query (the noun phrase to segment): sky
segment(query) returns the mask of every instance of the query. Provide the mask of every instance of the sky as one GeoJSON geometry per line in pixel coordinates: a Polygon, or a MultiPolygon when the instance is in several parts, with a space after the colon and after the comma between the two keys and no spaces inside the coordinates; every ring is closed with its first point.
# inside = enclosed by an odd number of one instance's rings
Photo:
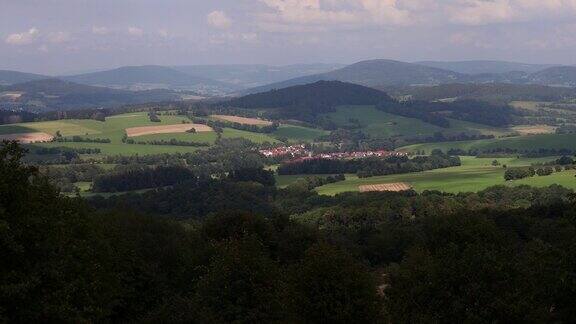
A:
{"type": "Polygon", "coordinates": [[[534,63],[576,64],[576,0],[0,0],[0,69],[59,75],[111,68],[127,65],[263,64],[280,65],[306,63],[351,63],[366,59],[386,58],[404,61],[493,59],[534,63]]]}

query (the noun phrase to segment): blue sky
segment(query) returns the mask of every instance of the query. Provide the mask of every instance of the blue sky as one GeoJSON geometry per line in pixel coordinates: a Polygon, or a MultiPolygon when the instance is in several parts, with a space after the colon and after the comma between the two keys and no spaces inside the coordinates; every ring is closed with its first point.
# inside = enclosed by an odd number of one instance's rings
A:
{"type": "Polygon", "coordinates": [[[429,59],[438,60],[497,59],[539,63],[576,64],[576,0],[0,0],[0,68],[54,74],[141,64],[222,64],[241,63],[286,64],[319,62],[332,63],[351,63],[362,59],[385,58],[412,61],[429,59]]]}

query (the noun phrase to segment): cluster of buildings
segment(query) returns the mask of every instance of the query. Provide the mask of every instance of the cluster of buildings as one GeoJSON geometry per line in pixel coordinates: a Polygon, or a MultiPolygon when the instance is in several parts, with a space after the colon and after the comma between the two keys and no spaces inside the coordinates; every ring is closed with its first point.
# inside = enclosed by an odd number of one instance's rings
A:
{"type": "Polygon", "coordinates": [[[298,157],[311,156],[312,152],[306,149],[305,145],[295,145],[291,146],[283,146],[270,149],[260,150],[259,152],[266,157],[281,157],[285,156],[288,157],[294,157],[292,158],[298,157]]]}
{"type": "Polygon", "coordinates": [[[291,161],[299,161],[313,159],[357,159],[375,157],[380,157],[384,158],[393,156],[397,157],[406,156],[407,154],[402,152],[381,150],[375,151],[366,151],[344,152],[321,153],[315,155],[303,145],[297,145],[295,146],[284,146],[271,149],[261,150],[259,152],[266,157],[290,157],[294,159],[291,161]]]}

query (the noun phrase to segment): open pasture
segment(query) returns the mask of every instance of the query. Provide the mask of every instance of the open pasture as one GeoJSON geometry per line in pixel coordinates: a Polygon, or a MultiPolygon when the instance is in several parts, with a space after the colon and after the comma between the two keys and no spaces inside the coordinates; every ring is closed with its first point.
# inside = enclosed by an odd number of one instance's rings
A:
{"type": "MultiPolygon", "coordinates": [[[[326,185],[315,189],[319,194],[330,195],[352,191],[359,191],[360,186],[402,182],[409,184],[417,191],[434,190],[452,193],[467,192],[476,192],[497,185],[515,186],[520,185],[529,185],[537,187],[543,187],[555,184],[561,185],[576,190],[576,171],[572,170],[555,173],[549,176],[527,178],[508,182],[504,180],[505,169],[501,166],[492,166],[492,158],[461,157],[463,166],[433,170],[423,172],[362,178],[358,178],[355,174],[346,175],[346,180],[341,182],[326,185]]],[[[556,159],[548,156],[548,158],[502,158],[496,159],[502,165],[518,167],[523,166],[529,166],[534,163],[542,163],[556,159]]]]}
{"type": "Polygon", "coordinates": [[[302,141],[313,141],[319,137],[324,136],[329,134],[329,132],[321,129],[312,128],[301,126],[285,124],[281,124],[278,128],[273,134],[275,136],[279,138],[285,138],[291,141],[297,142],[302,141]]]}
{"type": "Polygon", "coordinates": [[[249,125],[264,126],[268,126],[272,125],[272,122],[260,119],[254,118],[250,118],[237,116],[227,115],[210,115],[211,118],[224,121],[242,124],[249,125]]]}
{"type": "Polygon", "coordinates": [[[383,112],[377,109],[373,106],[343,106],[337,108],[337,112],[323,114],[338,126],[347,128],[359,126],[362,131],[374,137],[381,138],[387,138],[393,136],[408,136],[412,137],[421,136],[430,136],[440,132],[447,135],[464,133],[478,135],[490,135],[499,136],[511,133],[511,129],[493,127],[475,123],[450,119],[450,128],[444,128],[427,123],[417,119],[404,117],[383,112]]]}
{"type": "Polygon", "coordinates": [[[406,152],[414,152],[423,150],[428,153],[435,149],[446,151],[450,149],[461,149],[465,151],[473,149],[477,150],[508,149],[524,150],[555,149],[557,150],[564,149],[576,150],[576,134],[544,134],[542,135],[536,135],[500,138],[481,140],[453,142],[429,143],[417,144],[403,147],[398,150],[406,152]]]}

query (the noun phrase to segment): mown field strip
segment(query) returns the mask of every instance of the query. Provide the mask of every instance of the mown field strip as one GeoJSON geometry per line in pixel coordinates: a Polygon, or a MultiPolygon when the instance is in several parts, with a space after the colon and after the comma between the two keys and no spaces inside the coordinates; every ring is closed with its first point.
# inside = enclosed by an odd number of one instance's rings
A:
{"type": "Polygon", "coordinates": [[[128,137],[134,137],[146,135],[160,134],[179,133],[183,133],[188,131],[194,129],[198,132],[209,132],[213,131],[211,127],[201,124],[177,124],[175,125],[147,126],[127,128],[126,133],[128,137]]]}
{"type": "Polygon", "coordinates": [[[49,142],[52,141],[55,137],[47,133],[39,132],[33,132],[31,133],[26,133],[6,134],[0,135],[0,141],[5,140],[11,141],[15,140],[21,143],[49,142]]]}

